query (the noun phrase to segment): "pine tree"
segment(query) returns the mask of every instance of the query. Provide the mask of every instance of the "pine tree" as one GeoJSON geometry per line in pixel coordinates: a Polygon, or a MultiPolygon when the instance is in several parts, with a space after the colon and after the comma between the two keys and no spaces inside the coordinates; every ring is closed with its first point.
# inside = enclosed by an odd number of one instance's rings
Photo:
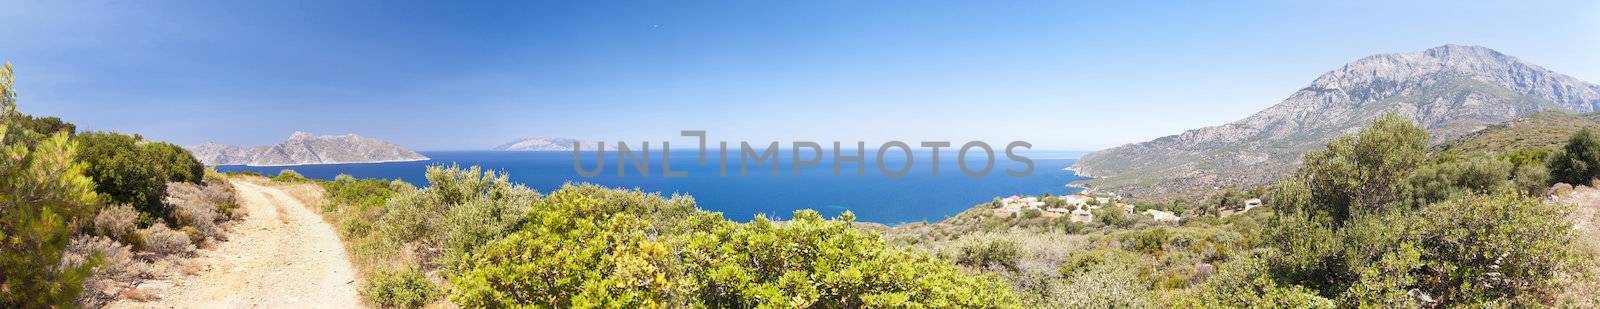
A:
{"type": "Polygon", "coordinates": [[[14,80],[11,66],[7,63],[0,71],[0,106],[4,119],[0,127],[0,197],[0,307],[21,308],[70,307],[82,289],[83,281],[89,274],[93,262],[75,267],[61,265],[61,256],[77,223],[91,213],[96,201],[92,180],[83,175],[84,165],[72,160],[76,149],[65,131],[44,136],[17,126],[15,94],[11,87],[14,80]]]}

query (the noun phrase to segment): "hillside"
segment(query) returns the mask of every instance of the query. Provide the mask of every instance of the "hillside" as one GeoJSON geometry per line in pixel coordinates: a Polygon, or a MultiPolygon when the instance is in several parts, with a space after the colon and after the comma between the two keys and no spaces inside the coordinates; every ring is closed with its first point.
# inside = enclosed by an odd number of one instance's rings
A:
{"type": "Polygon", "coordinates": [[[353,134],[339,135],[316,135],[305,132],[295,132],[285,141],[277,144],[248,147],[210,143],[185,147],[206,165],[241,165],[264,166],[314,164],[359,163],[427,160],[427,157],[389,142],[353,134]]]}
{"type": "Polygon", "coordinates": [[[1487,48],[1474,46],[1446,45],[1418,52],[1374,55],[1352,62],[1321,76],[1280,103],[1238,121],[1091,153],[1081,158],[1073,168],[1082,175],[1097,177],[1086,185],[1134,197],[1159,196],[1212,187],[1258,185],[1283,177],[1295,168],[1304,152],[1320,148],[1326,141],[1370,123],[1375,117],[1392,112],[1406,116],[1426,128],[1435,143],[1452,140],[1494,124],[1541,111],[1592,112],[1600,105],[1600,87],[1487,48]]]}
{"type": "Polygon", "coordinates": [[[1439,151],[1451,151],[1464,153],[1483,152],[1502,154],[1520,149],[1537,148],[1557,148],[1565,144],[1572,134],[1585,127],[1600,129],[1600,122],[1596,122],[1594,118],[1600,117],[1600,113],[1581,114],[1577,115],[1558,112],[1541,112],[1508,121],[1504,123],[1493,125],[1455,140],[1443,142],[1433,148],[1439,151]]]}

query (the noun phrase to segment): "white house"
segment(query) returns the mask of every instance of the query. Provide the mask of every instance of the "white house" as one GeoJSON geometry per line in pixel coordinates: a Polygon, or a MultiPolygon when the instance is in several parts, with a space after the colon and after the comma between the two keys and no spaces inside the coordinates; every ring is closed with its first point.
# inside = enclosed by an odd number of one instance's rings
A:
{"type": "Polygon", "coordinates": [[[1089,197],[1081,195],[1069,195],[1058,197],[1065,202],[1069,205],[1076,206],[1082,206],[1087,204],[1089,197]]]}
{"type": "Polygon", "coordinates": [[[1078,209],[1071,212],[1070,222],[1083,222],[1085,223],[1093,221],[1093,215],[1090,211],[1082,209],[1078,209]]]}
{"type": "Polygon", "coordinates": [[[1180,220],[1180,218],[1171,212],[1153,209],[1146,209],[1145,214],[1152,216],[1157,222],[1161,222],[1166,223],[1176,222],[1180,220]]]}

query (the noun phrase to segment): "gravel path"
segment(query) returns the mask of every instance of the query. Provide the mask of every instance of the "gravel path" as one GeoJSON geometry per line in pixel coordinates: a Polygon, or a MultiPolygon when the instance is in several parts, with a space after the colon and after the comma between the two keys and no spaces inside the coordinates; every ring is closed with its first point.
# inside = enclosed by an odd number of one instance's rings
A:
{"type": "Polygon", "coordinates": [[[232,231],[228,240],[211,249],[199,251],[190,275],[182,275],[170,280],[147,281],[139,287],[160,299],[148,302],[119,301],[108,308],[362,308],[357,291],[356,275],[334,230],[317,214],[281,190],[240,181],[232,181],[240,202],[249,214],[232,231]]]}

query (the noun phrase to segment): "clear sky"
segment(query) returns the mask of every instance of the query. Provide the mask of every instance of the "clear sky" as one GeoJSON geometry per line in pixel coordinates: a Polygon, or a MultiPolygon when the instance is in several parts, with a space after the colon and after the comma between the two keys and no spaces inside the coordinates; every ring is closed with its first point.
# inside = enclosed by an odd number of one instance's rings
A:
{"type": "Polygon", "coordinates": [[[280,141],[296,129],[323,134],[357,133],[424,150],[485,149],[523,135],[633,141],[675,140],[679,130],[708,129],[711,141],[865,140],[1031,141],[1040,149],[1093,150],[1233,121],[1276,103],[1328,70],[1370,54],[1415,51],[1449,43],[1487,46],[1584,80],[1600,83],[1600,6],[1597,2],[1345,1],[1272,1],[1207,4],[1118,1],[1083,3],[1012,1],[544,1],[497,4],[403,3],[396,1],[188,1],[0,1],[0,59],[15,64],[21,110],[32,114],[61,116],[85,129],[129,132],[184,145],[211,142],[256,145],[280,141]]]}

